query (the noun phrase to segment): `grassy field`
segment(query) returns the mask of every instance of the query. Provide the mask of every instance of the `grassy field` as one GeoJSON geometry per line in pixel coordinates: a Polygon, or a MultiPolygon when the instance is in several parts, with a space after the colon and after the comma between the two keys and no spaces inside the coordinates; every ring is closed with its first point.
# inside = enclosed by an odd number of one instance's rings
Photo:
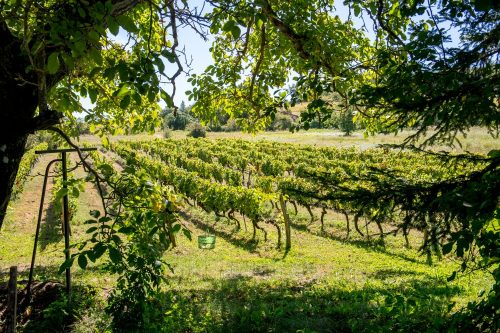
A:
{"type": "MultiPolygon", "coordinates": [[[[168,274],[169,283],[162,293],[163,301],[158,304],[158,310],[164,314],[163,328],[170,332],[336,332],[436,331],[449,315],[449,309],[455,311],[477,297],[481,290],[487,290],[493,280],[481,271],[471,275],[461,275],[453,283],[446,280],[461,264],[452,257],[428,264],[425,257],[418,252],[422,237],[416,231],[410,234],[411,248],[405,248],[402,237],[388,237],[384,247],[374,241],[355,236],[345,240],[345,221],[336,215],[327,215],[326,232],[321,233],[318,222],[309,226],[307,212],[300,211],[293,219],[293,248],[288,254],[276,248],[275,233],[270,232],[270,239],[265,243],[261,236],[256,242],[251,242],[251,231],[232,232],[234,225],[186,206],[182,221],[193,233],[193,242],[179,235],[179,246],[165,256],[175,272],[168,274]],[[209,231],[217,236],[216,248],[212,250],[202,250],[197,247],[196,236],[209,231]]],[[[21,196],[10,205],[5,224],[0,234],[0,253],[1,281],[5,281],[9,266],[17,265],[21,271],[21,279],[25,279],[29,268],[42,182],[41,174],[49,159],[45,155],[37,164],[21,196]]],[[[356,145],[368,147],[381,143],[401,142],[401,137],[385,136],[366,138],[359,134],[349,137],[325,131],[295,133],[263,133],[255,136],[230,133],[210,133],[208,138],[229,137],[241,137],[251,140],[272,140],[322,145],[356,145]]],[[[56,271],[63,260],[63,241],[59,224],[50,219],[44,219],[36,270],[36,279],[64,279],[56,271]]],[[[94,286],[104,298],[114,284],[114,277],[104,272],[100,263],[83,270],[73,267],[75,284],[94,286]]],[[[79,199],[79,207],[72,229],[73,243],[85,239],[85,221],[90,210],[100,207],[96,191],[89,185],[79,199]]],[[[90,309],[71,330],[75,332],[100,332],[106,330],[106,323],[101,310],[90,309]]],[[[476,129],[464,142],[464,149],[483,153],[500,146],[476,129]]],[[[175,137],[185,137],[185,132],[174,132],[175,137]]],[[[97,143],[96,138],[83,138],[83,140],[97,143]]],[[[45,208],[50,213],[50,195],[45,208]]],[[[78,169],[75,176],[83,176],[83,170],[78,169]]]]}

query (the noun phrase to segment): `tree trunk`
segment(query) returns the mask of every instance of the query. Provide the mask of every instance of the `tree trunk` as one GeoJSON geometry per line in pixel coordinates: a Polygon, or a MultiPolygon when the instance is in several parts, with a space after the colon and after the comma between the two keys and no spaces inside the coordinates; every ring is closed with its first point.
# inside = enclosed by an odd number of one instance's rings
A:
{"type": "Polygon", "coordinates": [[[324,207],[322,207],[321,218],[320,216],[321,226],[321,231],[323,234],[324,230],[324,217],[327,213],[326,208],[324,207]]]}
{"type": "Polygon", "coordinates": [[[345,211],[341,212],[344,214],[346,220],[346,224],[347,230],[346,238],[348,241],[350,234],[350,225],[349,216],[347,212],[345,211]]]}
{"type": "Polygon", "coordinates": [[[305,206],[310,216],[310,221],[308,225],[309,226],[314,222],[315,218],[311,208],[310,205],[306,204],[305,206]]]}
{"type": "Polygon", "coordinates": [[[364,237],[364,235],[360,229],[359,226],[358,222],[359,220],[360,214],[356,213],[354,217],[354,222],[353,220],[355,229],[361,236],[362,237],[364,237]]]}
{"type": "Polygon", "coordinates": [[[291,246],[291,223],[287,210],[286,206],[286,202],[284,200],[282,195],[280,195],[280,202],[281,210],[283,215],[285,227],[285,239],[286,243],[285,248],[287,251],[290,250],[291,246]]]}
{"type": "Polygon", "coordinates": [[[0,172],[0,227],[2,226],[3,222],[11,195],[16,176],[18,171],[19,163],[23,155],[27,137],[28,136],[24,135],[8,142],[5,140],[0,141],[0,161],[1,165],[0,172]]]}
{"type": "Polygon", "coordinates": [[[4,23],[0,22],[0,78],[0,106],[1,110],[0,133],[0,229],[3,223],[17,173],[20,161],[25,151],[25,147],[28,134],[33,132],[37,129],[40,116],[34,117],[38,102],[38,92],[37,87],[29,83],[21,81],[17,78],[21,77],[32,82],[36,82],[34,75],[26,74],[26,69],[30,63],[21,48],[22,41],[12,35],[4,23]]]}

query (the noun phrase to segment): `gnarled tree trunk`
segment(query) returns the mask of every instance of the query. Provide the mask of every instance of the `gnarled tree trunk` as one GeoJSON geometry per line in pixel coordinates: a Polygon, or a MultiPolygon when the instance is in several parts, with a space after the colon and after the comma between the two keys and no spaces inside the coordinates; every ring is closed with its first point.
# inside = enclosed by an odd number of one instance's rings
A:
{"type": "Polygon", "coordinates": [[[2,226],[21,158],[24,154],[26,141],[29,132],[34,130],[34,118],[38,97],[36,86],[18,79],[22,77],[26,78],[26,69],[29,64],[29,59],[23,56],[21,48],[21,41],[11,34],[4,24],[0,23],[0,77],[0,108],[1,112],[0,131],[0,227],[2,226]]]}

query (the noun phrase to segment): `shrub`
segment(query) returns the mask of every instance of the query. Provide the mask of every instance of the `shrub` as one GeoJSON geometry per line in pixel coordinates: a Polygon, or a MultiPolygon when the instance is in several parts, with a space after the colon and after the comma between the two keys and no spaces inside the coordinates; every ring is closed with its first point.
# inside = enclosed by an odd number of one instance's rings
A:
{"type": "Polygon", "coordinates": [[[163,133],[163,137],[167,139],[172,137],[172,130],[170,128],[166,127],[165,129],[164,127],[163,133]]]}
{"type": "Polygon", "coordinates": [[[353,113],[351,109],[349,109],[342,112],[339,119],[339,126],[340,130],[344,132],[345,136],[350,136],[352,132],[356,131],[356,125],[354,124],[353,117],[354,117],[353,113]]]}
{"type": "Polygon", "coordinates": [[[193,123],[188,126],[187,129],[189,132],[187,135],[187,136],[195,138],[206,137],[206,131],[205,127],[198,123],[193,123]]]}
{"type": "Polygon", "coordinates": [[[281,130],[289,130],[291,127],[293,123],[292,118],[289,116],[284,114],[280,114],[278,113],[272,123],[270,127],[270,129],[274,131],[281,130]]]}
{"type": "Polygon", "coordinates": [[[22,331],[28,333],[43,332],[65,332],[76,323],[88,309],[94,309],[99,306],[99,302],[96,290],[90,287],[84,287],[74,286],[70,302],[62,288],[54,288],[50,286],[42,290],[40,297],[45,296],[44,301],[50,300],[55,296],[55,300],[51,301],[45,308],[33,307],[37,311],[32,314],[30,319],[22,331]]]}
{"type": "Polygon", "coordinates": [[[241,128],[236,122],[234,119],[230,119],[224,127],[223,125],[223,130],[226,132],[233,132],[240,131],[241,129],[241,128]]]}
{"type": "Polygon", "coordinates": [[[181,112],[177,112],[176,116],[172,113],[171,113],[165,116],[164,121],[164,127],[167,127],[174,130],[185,130],[188,125],[195,120],[187,114],[181,112]]]}

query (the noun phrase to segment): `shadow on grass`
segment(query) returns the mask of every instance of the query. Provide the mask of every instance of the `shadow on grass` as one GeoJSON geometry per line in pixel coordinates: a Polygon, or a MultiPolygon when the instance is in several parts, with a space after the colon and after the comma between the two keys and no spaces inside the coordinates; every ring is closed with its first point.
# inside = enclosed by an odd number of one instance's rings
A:
{"type": "Polygon", "coordinates": [[[389,278],[393,278],[401,276],[409,276],[407,275],[415,276],[419,275],[420,276],[425,275],[425,273],[408,270],[394,269],[381,269],[369,275],[371,277],[380,280],[384,280],[389,278]]]}
{"type": "Polygon", "coordinates": [[[417,264],[428,265],[427,263],[405,255],[400,253],[393,252],[385,246],[381,245],[379,239],[372,239],[368,240],[358,239],[349,239],[330,233],[326,232],[316,232],[309,229],[307,225],[302,224],[292,223],[292,228],[299,231],[307,232],[314,236],[321,237],[348,244],[361,248],[368,251],[386,254],[395,257],[402,259],[409,262],[417,264]]]}
{"type": "Polygon", "coordinates": [[[158,323],[164,331],[181,332],[387,332],[392,331],[409,332],[416,331],[420,332],[437,331],[444,328],[447,319],[449,306],[452,297],[460,292],[459,287],[451,287],[430,277],[409,280],[402,284],[380,287],[364,287],[359,289],[341,288],[329,286],[319,286],[313,282],[277,281],[258,281],[251,276],[236,276],[210,281],[208,289],[170,290],[159,295],[157,309],[161,315],[158,323]]]}
{"type": "MultiPolygon", "coordinates": [[[[461,290],[458,286],[450,286],[438,279],[427,275],[408,279],[403,282],[384,286],[367,285],[354,289],[341,283],[335,286],[319,284],[314,280],[269,280],[265,278],[273,272],[267,270],[257,271],[249,275],[234,274],[219,278],[203,277],[203,284],[199,287],[192,284],[192,276],[184,277],[180,276],[173,278],[184,288],[180,290],[170,289],[159,293],[149,299],[147,312],[148,326],[156,332],[393,332],[434,332],[445,331],[448,320],[451,298],[459,294],[461,290]]],[[[408,276],[407,271],[381,270],[373,276],[385,277],[408,276]]],[[[50,276],[57,273],[58,266],[37,267],[38,271],[50,276]]],[[[22,270],[21,277],[27,276],[27,272],[22,270]]],[[[63,277],[59,275],[58,281],[63,281],[63,277]]],[[[97,266],[89,270],[100,270],[97,266]]]]}
{"type": "Polygon", "coordinates": [[[45,211],[46,217],[42,222],[40,227],[39,244],[40,248],[42,251],[46,249],[48,245],[58,243],[63,239],[63,235],[61,222],[59,218],[55,214],[54,202],[51,202],[49,206],[45,211]]]}
{"type": "MultiPolygon", "coordinates": [[[[59,274],[59,265],[35,265],[34,270],[34,280],[45,281],[51,280],[52,281],[61,281],[61,283],[64,283],[65,277],[65,273],[63,272],[59,274]]],[[[98,274],[104,271],[103,270],[102,265],[89,266],[84,270],[80,269],[75,262],[71,270],[71,275],[72,279],[78,280],[81,276],[92,274],[98,274]]],[[[28,280],[30,266],[26,265],[27,266],[18,267],[18,281],[21,289],[25,287],[28,280]]],[[[0,282],[8,281],[9,277],[9,270],[0,270],[0,282]]],[[[61,258],[61,265],[63,262],[61,258]]]]}
{"type": "MultiPolygon", "coordinates": [[[[72,332],[72,326],[81,316],[88,309],[95,306],[97,293],[95,289],[77,285],[72,290],[71,298],[66,295],[64,285],[57,281],[34,281],[31,286],[31,293],[29,299],[25,289],[19,290],[17,294],[18,314],[16,318],[18,326],[23,328],[20,330],[25,333],[52,332],[72,332]]],[[[6,328],[2,325],[5,321],[7,298],[7,290],[0,287],[0,331],[4,332],[6,328]]]]}

